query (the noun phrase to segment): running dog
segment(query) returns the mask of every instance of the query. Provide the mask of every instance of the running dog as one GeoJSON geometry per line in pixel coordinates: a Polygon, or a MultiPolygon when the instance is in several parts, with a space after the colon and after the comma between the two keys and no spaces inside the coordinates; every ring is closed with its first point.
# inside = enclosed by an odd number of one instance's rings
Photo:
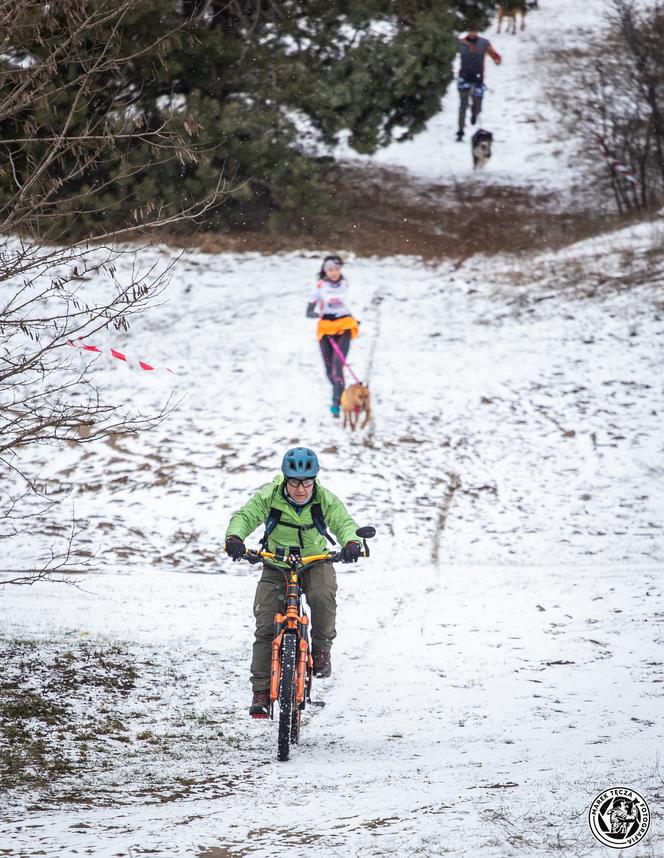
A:
{"type": "Polygon", "coordinates": [[[351,431],[354,431],[359,421],[360,414],[364,412],[364,419],[361,428],[364,429],[369,421],[371,414],[370,392],[367,385],[360,383],[356,383],[351,385],[342,392],[341,399],[341,406],[343,413],[343,426],[344,430],[349,424],[351,431]]]}
{"type": "Polygon", "coordinates": [[[492,143],[493,137],[492,133],[480,128],[473,135],[471,139],[471,146],[473,161],[473,169],[483,168],[491,156],[492,143]]]}

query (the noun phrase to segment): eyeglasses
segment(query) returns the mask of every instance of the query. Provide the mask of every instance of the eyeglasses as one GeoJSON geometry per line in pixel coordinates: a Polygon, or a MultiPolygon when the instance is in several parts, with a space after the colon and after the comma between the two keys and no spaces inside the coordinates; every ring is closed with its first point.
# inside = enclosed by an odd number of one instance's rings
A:
{"type": "Polygon", "coordinates": [[[310,488],[315,484],[315,479],[309,478],[305,479],[287,479],[286,481],[287,485],[291,488],[297,488],[299,487],[310,488]]]}

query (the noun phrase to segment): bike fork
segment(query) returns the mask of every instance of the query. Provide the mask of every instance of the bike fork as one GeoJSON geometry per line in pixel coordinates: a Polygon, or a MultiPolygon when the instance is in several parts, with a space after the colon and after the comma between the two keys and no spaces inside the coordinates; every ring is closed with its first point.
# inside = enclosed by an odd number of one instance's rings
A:
{"type": "Polygon", "coordinates": [[[279,698],[279,689],[281,677],[281,647],[284,634],[283,627],[283,621],[277,621],[275,624],[275,636],[272,643],[271,666],[270,693],[270,717],[273,718],[273,712],[274,702],[279,698]]]}
{"type": "Polygon", "coordinates": [[[305,702],[305,696],[307,672],[308,652],[309,648],[306,639],[300,637],[298,641],[298,652],[297,663],[296,682],[295,701],[298,706],[305,702]]]}

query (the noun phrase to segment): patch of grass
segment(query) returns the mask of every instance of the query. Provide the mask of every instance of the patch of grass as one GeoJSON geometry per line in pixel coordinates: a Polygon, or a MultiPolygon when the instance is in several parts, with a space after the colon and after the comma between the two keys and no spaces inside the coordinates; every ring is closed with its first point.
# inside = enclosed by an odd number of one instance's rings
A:
{"type": "Polygon", "coordinates": [[[0,784],[6,789],[17,780],[32,783],[45,781],[60,774],[69,773],[72,769],[70,761],[57,750],[53,752],[46,735],[49,727],[62,724],[68,713],[67,707],[33,690],[24,690],[5,680],[0,686],[0,784]]]}
{"type": "Polygon", "coordinates": [[[6,722],[10,724],[31,719],[36,719],[48,724],[56,724],[61,722],[67,713],[66,707],[45,698],[34,692],[25,691],[16,698],[0,702],[0,722],[6,722]]]}
{"type": "Polygon", "coordinates": [[[108,717],[104,721],[97,725],[96,730],[97,735],[109,735],[120,732],[126,732],[127,728],[119,718],[108,717]]]}
{"type": "Polygon", "coordinates": [[[170,801],[210,789],[206,779],[191,780],[194,759],[199,762],[201,776],[214,766],[215,789],[219,760],[243,747],[235,728],[236,713],[230,709],[199,707],[197,676],[186,682],[178,658],[163,664],[152,650],[144,649],[138,659],[136,651],[89,640],[21,641],[0,639],[0,659],[4,667],[0,675],[0,807],[20,793],[31,806],[51,806],[68,802],[92,804],[124,803],[139,796],[150,801],[170,801]],[[151,785],[145,795],[137,790],[138,783],[151,785]],[[135,689],[140,673],[141,687],[135,689]]]}
{"type": "Polygon", "coordinates": [[[88,760],[88,743],[106,735],[120,742],[131,743],[125,724],[113,714],[113,707],[97,707],[94,719],[77,717],[75,703],[90,705],[94,695],[112,704],[118,695],[125,697],[135,685],[136,668],[131,657],[116,646],[101,649],[82,641],[76,646],[30,641],[0,641],[0,662],[4,665],[0,680],[0,788],[7,790],[34,787],[51,790],[58,780],[84,768],[88,760]]]}

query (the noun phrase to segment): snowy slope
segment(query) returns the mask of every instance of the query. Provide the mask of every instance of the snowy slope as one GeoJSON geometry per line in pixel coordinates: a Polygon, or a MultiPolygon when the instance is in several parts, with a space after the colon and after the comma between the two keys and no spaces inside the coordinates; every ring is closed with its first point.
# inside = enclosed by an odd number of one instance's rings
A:
{"type": "MultiPolygon", "coordinates": [[[[33,718],[29,728],[59,764],[22,789],[0,792],[0,853],[12,856],[259,856],[427,856],[608,855],[590,836],[585,814],[601,789],[623,783],[645,794],[653,814],[652,831],[630,858],[652,858],[663,853],[661,751],[664,506],[661,373],[664,320],[661,224],[645,224],[551,253],[483,258],[431,266],[415,258],[349,259],[348,274],[363,334],[352,344],[352,365],[371,384],[375,416],[366,434],[345,435],[327,414],[329,393],[305,303],[320,260],[308,254],[184,254],[161,304],[126,332],[94,340],[178,373],[147,373],[109,358],[74,353],[75,362],[94,360],[94,376],[107,396],[153,413],[172,395],[179,406],[159,427],[139,437],[29,454],[27,460],[57,505],[43,514],[40,538],[3,540],[3,570],[32,567],[37,554],[66,546],[73,513],[79,524],[76,587],[0,588],[3,687],[31,691],[68,708],[54,729],[33,718]],[[277,472],[283,449],[301,442],[319,451],[325,484],[344,498],[357,519],[378,527],[371,558],[352,571],[339,567],[339,614],[333,678],[314,687],[320,706],[306,714],[302,744],[287,765],[275,762],[275,726],[246,718],[256,570],[222,556],[223,534],[230,512],[277,472]]],[[[578,178],[548,101],[539,56],[552,39],[571,46],[596,26],[601,1],[543,0],[521,35],[487,34],[505,58],[500,68],[488,63],[484,124],[497,136],[493,160],[477,180],[565,188],[578,178]]],[[[452,89],[441,112],[418,139],[376,155],[375,162],[404,166],[423,179],[463,179],[470,174],[469,146],[454,143],[457,95],[452,89]]],[[[164,246],[125,258],[126,269],[170,263],[176,255],[164,246]]]]}
{"type": "MultiPolygon", "coordinates": [[[[122,693],[84,682],[67,694],[73,715],[57,742],[73,769],[42,788],[5,795],[0,842],[13,855],[270,855],[284,843],[290,856],[308,855],[312,847],[337,855],[512,855],[548,851],[600,855],[584,821],[588,804],[600,789],[625,782],[648,796],[654,815],[661,811],[662,786],[656,767],[661,738],[662,567],[664,563],[661,411],[662,307],[651,264],[662,231],[647,224],[553,254],[469,260],[459,268],[426,266],[415,259],[353,259],[347,267],[363,335],[353,344],[353,365],[372,385],[376,417],[366,435],[346,436],[326,413],[328,393],[304,301],[318,260],[305,255],[187,255],[169,289],[168,301],[110,345],[177,370],[177,376],[143,374],[102,355],[95,362],[96,377],[108,394],[154,409],[170,391],[186,396],[173,417],[143,437],[43,457],[41,478],[68,497],[44,530],[68,527],[72,505],[88,526],[79,544],[96,555],[79,589],[55,585],[1,592],[5,646],[18,638],[34,685],[44,663],[65,657],[93,676],[100,658],[131,665],[136,675],[122,693]],[[274,761],[274,726],[246,718],[255,570],[221,557],[222,533],[230,512],[276,471],[285,447],[306,442],[320,451],[325,484],[343,496],[358,519],[378,526],[374,555],[353,574],[340,574],[339,630],[333,680],[315,687],[325,706],[307,714],[303,743],[286,765],[274,761]],[[75,725],[100,723],[110,724],[101,736],[82,738],[75,725]],[[286,794],[284,774],[297,778],[297,805],[286,794]],[[273,315],[275,300],[283,310],[283,323],[273,315]]],[[[656,826],[637,856],[655,855],[663,846],[656,826]]],[[[36,547],[15,543],[5,553],[16,566],[36,547]]]]}

